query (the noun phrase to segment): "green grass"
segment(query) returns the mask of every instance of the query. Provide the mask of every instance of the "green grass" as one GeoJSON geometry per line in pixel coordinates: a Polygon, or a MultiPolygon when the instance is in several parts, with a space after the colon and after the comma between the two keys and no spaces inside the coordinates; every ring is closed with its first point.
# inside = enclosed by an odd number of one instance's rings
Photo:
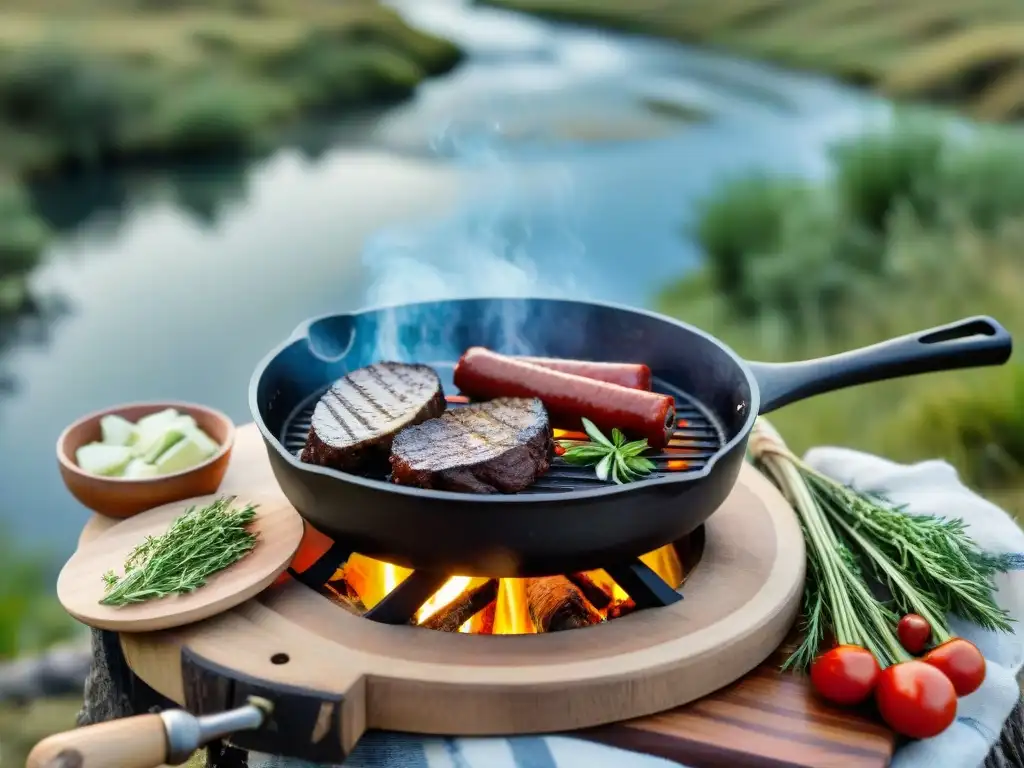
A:
{"type": "MultiPolygon", "coordinates": [[[[0,705],[0,766],[14,768],[24,766],[28,754],[38,741],[50,735],[74,728],[77,715],[82,706],[81,697],[70,696],[40,700],[24,707],[0,705]]],[[[204,752],[200,751],[186,764],[185,768],[201,768],[205,765],[204,752]]]]}
{"type": "Polygon", "coordinates": [[[54,733],[74,728],[76,715],[82,706],[81,697],[67,697],[42,700],[25,706],[0,705],[0,766],[18,768],[25,765],[25,761],[29,752],[38,741],[54,733]]]}
{"type": "Polygon", "coordinates": [[[485,4],[514,9],[558,19],[712,45],[747,56],[760,57],[786,65],[810,69],[871,86],[894,96],[955,105],[978,118],[1000,121],[1024,117],[1024,5],[1014,0],[931,0],[927,2],[894,3],[883,0],[633,0],[627,3],[616,0],[477,0],[485,4]]]}
{"type": "Polygon", "coordinates": [[[0,531],[0,663],[24,654],[41,651],[56,643],[70,639],[78,626],[62,609],[54,593],[52,576],[43,564],[53,562],[41,552],[25,552],[16,548],[10,538],[0,531]]]}
{"type": "Polygon", "coordinates": [[[25,301],[24,274],[39,255],[46,234],[18,187],[37,176],[76,168],[138,162],[164,163],[206,155],[244,155],[270,146],[286,125],[319,110],[350,110],[403,98],[428,76],[449,70],[461,56],[452,44],[409,28],[396,13],[372,0],[246,0],[102,0],[84,5],[64,0],[11,0],[0,5],[0,315],[25,301]]]}
{"type": "MultiPolygon", "coordinates": [[[[661,308],[716,333],[748,359],[793,360],[822,356],[973,315],[993,315],[1017,336],[1024,334],[1024,260],[1024,143],[1014,131],[955,141],[923,123],[905,123],[846,142],[834,149],[834,175],[822,186],[784,178],[751,177],[734,180],[705,201],[694,230],[708,258],[703,270],[669,288],[661,298],[661,308]]],[[[771,417],[795,450],[826,444],[844,445],[906,461],[940,457],[951,461],[969,484],[1018,514],[1024,512],[1024,364],[1017,354],[1007,367],[944,373],[880,383],[830,394],[788,407],[771,417]]]]}

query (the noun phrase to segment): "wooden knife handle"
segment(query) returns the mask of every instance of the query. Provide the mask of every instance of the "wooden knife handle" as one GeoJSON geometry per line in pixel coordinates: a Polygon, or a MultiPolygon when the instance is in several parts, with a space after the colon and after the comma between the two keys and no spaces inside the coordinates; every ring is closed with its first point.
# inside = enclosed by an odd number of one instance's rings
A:
{"type": "Polygon", "coordinates": [[[38,743],[27,758],[26,768],[156,768],[167,762],[168,742],[163,720],[156,714],[145,714],[84,727],[51,736],[38,743]]]}

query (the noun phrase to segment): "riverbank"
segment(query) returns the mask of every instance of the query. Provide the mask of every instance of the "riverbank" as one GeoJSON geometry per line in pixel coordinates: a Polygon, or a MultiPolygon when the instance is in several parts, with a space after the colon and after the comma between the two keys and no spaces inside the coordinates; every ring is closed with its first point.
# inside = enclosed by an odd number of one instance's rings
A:
{"type": "Polygon", "coordinates": [[[46,225],[36,216],[24,184],[43,175],[127,163],[166,163],[210,155],[243,156],[271,146],[283,127],[317,111],[349,111],[406,98],[424,78],[450,70],[462,56],[453,44],[411,28],[393,11],[372,0],[216,0],[207,3],[106,0],[85,7],[67,0],[15,0],[0,7],[0,317],[18,311],[28,300],[24,279],[46,241],[46,225]]]}
{"type": "Polygon", "coordinates": [[[525,12],[557,20],[609,28],[720,48],[727,52],[827,74],[898,98],[954,106],[979,120],[1008,121],[1024,117],[1024,6],[1014,0],[935,0],[925,3],[906,3],[897,7],[883,0],[638,0],[626,3],[615,0],[475,0],[481,4],[525,12]]]}
{"type": "MultiPolygon", "coordinates": [[[[833,177],[824,183],[758,176],[735,180],[707,199],[693,229],[708,259],[703,270],[677,283],[661,297],[661,309],[707,328],[750,359],[791,360],[822,356],[975,315],[992,315],[1019,338],[1024,332],[1024,268],[1018,256],[1024,243],[1024,154],[1018,134],[998,132],[966,140],[947,139],[938,125],[903,124],[850,140],[836,147],[833,177]]],[[[909,462],[941,457],[955,464],[965,481],[1020,517],[1024,514],[1024,368],[1018,353],[1007,367],[944,373],[859,387],[789,406],[771,417],[792,447],[799,452],[816,445],[842,445],[909,462]]]]}

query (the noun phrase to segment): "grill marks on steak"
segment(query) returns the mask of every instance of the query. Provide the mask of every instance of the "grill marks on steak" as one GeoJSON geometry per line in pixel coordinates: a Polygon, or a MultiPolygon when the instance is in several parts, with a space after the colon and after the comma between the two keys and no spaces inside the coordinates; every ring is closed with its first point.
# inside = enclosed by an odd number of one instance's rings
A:
{"type": "Polygon", "coordinates": [[[538,398],[499,398],[494,400],[447,411],[438,417],[402,431],[394,441],[391,454],[392,479],[395,483],[425,488],[480,493],[515,493],[525,489],[549,469],[553,448],[552,432],[546,410],[538,398]]]}
{"type": "Polygon", "coordinates": [[[443,413],[446,407],[440,380],[434,370],[427,365],[380,362],[348,373],[329,388],[315,406],[306,443],[300,456],[301,461],[342,470],[352,470],[375,464],[385,465],[395,436],[405,428],[438,416],[443,413]]]}

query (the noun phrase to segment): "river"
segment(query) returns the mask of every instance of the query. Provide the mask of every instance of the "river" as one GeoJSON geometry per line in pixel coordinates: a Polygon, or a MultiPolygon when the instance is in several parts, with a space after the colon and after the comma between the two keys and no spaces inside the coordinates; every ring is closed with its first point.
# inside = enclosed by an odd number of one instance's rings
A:
{"type": "Polygon", "coordinates": [[[566,26],[452,0],[408,0],[392,2],[413,24],[458,41],[470,54],[458,70],[424,84],[408,103],[341,124],[315,127],[263,160],[238,168],[196,168],[80,179],[44,191],[42,199],[62,230],[33,279],[38,292],[61,299],[58,308],[23,323],[0,350],[0,372],[11,384],[0,396],[0,510],[7,533],[58,558],[69,554],[87,514],[63,490],[53,453],[54,439],[65,425],[83,413],[121,401],[167,398],[201,401],[224,410],[240,424],[249,420],[245,392],[254,363],[306,316],[376,303],[475,294],[563,294],[649,306],[659,287],[697,264],[700,253],[684,234],[696,200],[729,175],[754,168],[805,175],[822,174],[829,142],[889,113],[887,105],[836,83],[673,44],[566,26]]]}

